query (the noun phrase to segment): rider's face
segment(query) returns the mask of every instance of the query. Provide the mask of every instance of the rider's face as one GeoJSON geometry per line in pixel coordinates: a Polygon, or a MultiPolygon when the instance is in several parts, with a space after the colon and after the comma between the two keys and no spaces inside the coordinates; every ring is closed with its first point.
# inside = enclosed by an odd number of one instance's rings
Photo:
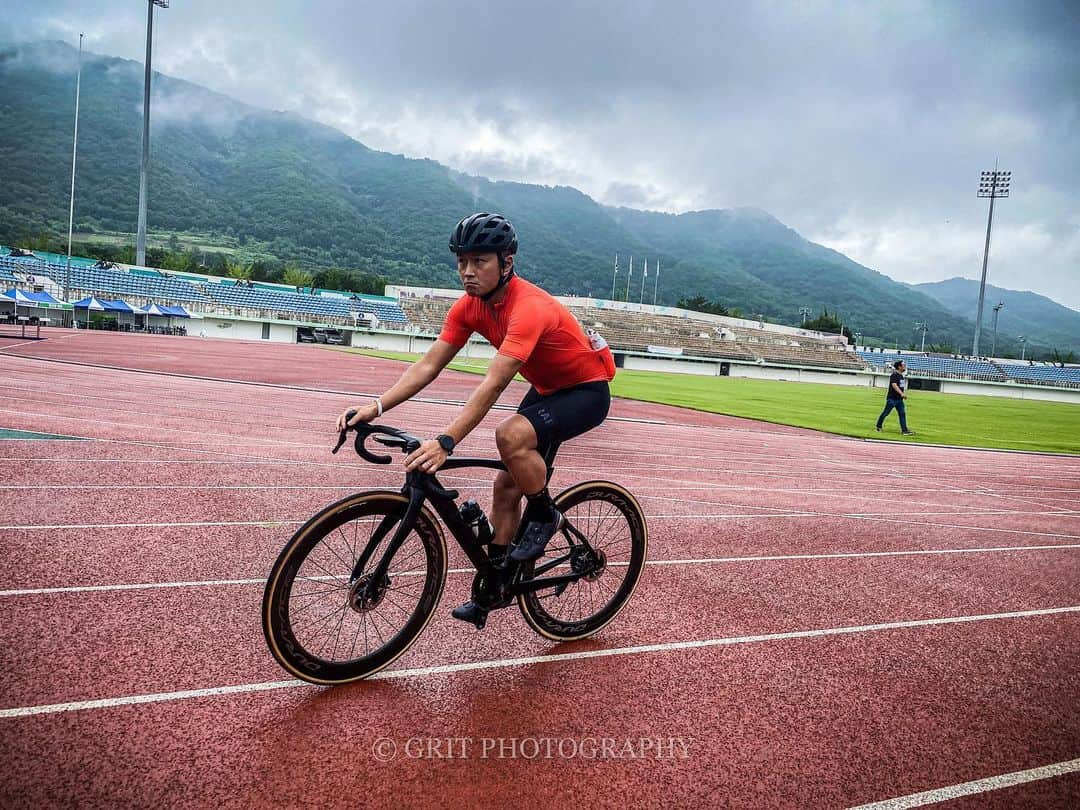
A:
{"type": "MultiPolygon", "coordinates": [[[[474,253],[459,254],[457,258],[458,271],[466,294],[476,297],[486,295],[496,288],[501,274],[497,253],[474,253]]],[[[511,259],[507,257],[507,271],[511,259]]]]}

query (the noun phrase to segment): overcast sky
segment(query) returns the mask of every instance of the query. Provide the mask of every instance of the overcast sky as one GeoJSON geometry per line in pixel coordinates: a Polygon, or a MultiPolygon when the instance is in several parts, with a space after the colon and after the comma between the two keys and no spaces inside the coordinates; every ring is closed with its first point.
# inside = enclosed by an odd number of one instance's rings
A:
{"type": "MultiPolygon", "coordinates": [[[[629,0],[544,2],[449,0],[254,2],[248,0],[177,0],[155,15],[155,68],[262,107],[293,111],[339,128],[372,148],[437,160],[457,169],[498,179],[576,186],[601,202],[670,211],[760,206],[804,235],[901,281],[916,282],[980,274],[988,202],[975,197],[980,171],[1000,166],[1013,172],[1011,197],[996,204],[989,281],[1003,287],[1034,290],[1080,310],[1080,2],[694,2],[629,0]]],[[[87,50],[142,60],[147,5],[136,0],[15,0],[0,23],[3,41],[61,38],[75,44],[83,31],[87,50]]]]}

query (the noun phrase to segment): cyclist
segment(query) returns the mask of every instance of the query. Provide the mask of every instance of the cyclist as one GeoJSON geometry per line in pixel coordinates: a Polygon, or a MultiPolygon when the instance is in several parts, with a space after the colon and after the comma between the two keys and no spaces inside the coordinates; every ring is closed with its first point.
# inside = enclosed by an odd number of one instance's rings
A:
{"type": "MultiPolygon", "coordinates": [[[[518,372],[532,385],[514,415],[500,422],[495,433],[497,449],[509,472],[498,472],[493,485],[493,504],[490,516],[495,534],[488,556],[497,564],[503,561],[522,521],[525,529],[508,557],[518,562],[539,558],[563,521],[548,491],[548,467],[560,443],[589,431],[604,421],[610,407],[609,381],[614,377],[615,365],[606,343],[595,348],[570,311],[543,290],[516,275],[514,259],[519,243],[512,223],[498,214],[476,213],[462,219],[453,230],[448,247],[457,257],[457,268],[465,293],[450,309],[439,338],[421,359],[408,368],[396,383],[370,403],[350,407],[357,412],[349,424],[371,421],[420,392],[437,377],[476,331],[498,349],[483,380],[471,394],[460,413],[437,438],[426,441],[405,459],[406,469],[435,473],[455,448],[483,419],[518,372]],[[525,513],[521,514],[522,495],[526,501],[525,513]]],[[[452,611],[455,618],[470,622],[490,609],[475,592],[472,599],[452,611]]],[[[349,408],[338,417],[338,430],[344,428],[349,408]]]]}

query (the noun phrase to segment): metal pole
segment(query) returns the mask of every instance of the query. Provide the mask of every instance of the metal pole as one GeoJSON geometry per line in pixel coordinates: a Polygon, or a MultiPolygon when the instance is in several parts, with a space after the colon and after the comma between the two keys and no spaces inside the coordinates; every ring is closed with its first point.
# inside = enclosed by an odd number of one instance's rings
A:
{"type": "Polygon", "coordinates": [[[144,84],[144,106],[141,163],[140,170],[139,200],[136,257],[136,265],[145,266],[147,205],[147,179],[149,163],[149,121],[151,74],[152,36],[153,12],[154,4],[153,0],[148,0],[148,9],[144,84]]]}
{"type": "Polygon", "coordinates": [[[625,300],[629,303],[629,292],[632,275],[633,267],[633,256],[631,256],[629,269],[627,281],[626,296],[625,300]]]}
{"type": "Polygon", "coordinates": [[[611,300],[615,300],[615,289],[616,279],[618,271],[618,254],[616,254],[615,257],[612,290],[611,296],[611,300]]]}
{"type": "Polygon", "coordinates": [[[984,304],[986,280],[993,211],[995,198],[991,192],[987,227],[984,250],[984,255],[980,285],[973,348],[973,356],[979,356],[980,335],[984,304]]]}
{"type": "Polygon", "coordinates": [[[641,289],[639,296],[639,304],[643,303],[644,288],[647,280],[647,257],[644,261],[644,273],[643,273],[641,289]]]}
{"type": "Polygon", "coordinates": [[[656,272],[654,282],[654,294],[653,305],[655,306],[657,301],[657,297],[658,283],[660,272],[660,262],[659,257],[656,262],[656,272]]]}
{"type": "Polygon", "coordinates": [[[70,296],[72,239],[73,229],[73,217],[78,127],[81,84],[81,61],[83,34],[80,33],[75,108],[71,186],[69,210],[69,228],[67,250],[67,256],[63,296],[65,303],[70,296]]]}
{"type": "Polygon", "coordinates": [[[996,340],[997,326],[999,311],[1004,307],[1004,301],[999,301],[999,303],[992,308],[993,312],[993,335],[992,342],[991,357],[996,356],[996,340]]]}

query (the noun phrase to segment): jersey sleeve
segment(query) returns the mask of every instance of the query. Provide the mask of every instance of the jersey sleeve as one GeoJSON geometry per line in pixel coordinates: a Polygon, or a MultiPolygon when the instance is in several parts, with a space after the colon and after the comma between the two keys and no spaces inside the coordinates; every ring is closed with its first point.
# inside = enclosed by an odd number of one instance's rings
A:
{"type": "Polygon", "coordinates": [[[509,322],[506,335],[499,348],[499,353],[511,357],[524,363],[528,361],[544,332],[552,326],[557,317],[550,308],[544,306],[539,298],[528,298],[515,307],[509,322]]]}
{"type": "Polygon", "coordinates": [[[469,321],[467,314],[468,298],[463,296],[453,304],[447,314],[439,339],[459,348],[464,346],[475,330],[469,321]]]}

